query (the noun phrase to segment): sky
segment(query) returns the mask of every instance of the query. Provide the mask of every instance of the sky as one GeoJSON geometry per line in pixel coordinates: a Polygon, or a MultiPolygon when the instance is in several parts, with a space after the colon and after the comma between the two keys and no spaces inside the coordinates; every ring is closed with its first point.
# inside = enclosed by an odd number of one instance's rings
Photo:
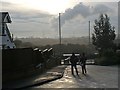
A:
{"type": "Polygon", "coordinates": [[[77,37],[88,36],[88,32],[89,28],[88,29],[89,23],[88,24],[89,20],[91,22],[90,26],[91,34],[93,33],[94,20],[99,18],[99,16],[101,13],[106,14],[110,17],[110,21],[113,27],[114,25],[117,33],[118,31],[118,1],[120,0],[97,0],[97,3],[96,0],[1,0],[0,4],[1,8],[1,11],[5,11],[9,12],[10,16],[11,16],[12,22],[11,24],[8,24],[10,31],[14,36],[15,37],[31,37],[50,38],[57,38],[59,37],[58,22],[58,14],[61,13],[61,25],[62,37],[77,37]]]}

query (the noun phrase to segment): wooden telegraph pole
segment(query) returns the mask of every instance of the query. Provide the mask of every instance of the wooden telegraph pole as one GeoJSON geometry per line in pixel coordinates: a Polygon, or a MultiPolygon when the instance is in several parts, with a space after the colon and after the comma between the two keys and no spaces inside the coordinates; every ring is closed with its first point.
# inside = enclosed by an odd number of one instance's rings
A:
{"type": "Polygon", "coordinates": [[[61,16],[60,18],[61,13],[59,13],[59,39],[60,51],[60,56],[61,54],[61,16]]]}
{"type": "Polygon", "coordinates": [[[89,46],[90,44],[90,20],[89,22],[89,46]]]}
{"type": "Polygon", "coordinates": [[[61,46],[61,21],[60,14],[62,13],[59,13],[59,43],[61,46]]]}

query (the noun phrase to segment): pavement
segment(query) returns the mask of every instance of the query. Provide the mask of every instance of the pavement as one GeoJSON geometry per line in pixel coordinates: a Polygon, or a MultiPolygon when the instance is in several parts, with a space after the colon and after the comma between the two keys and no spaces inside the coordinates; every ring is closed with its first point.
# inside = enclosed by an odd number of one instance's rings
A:
{"type": "Polygon", "coordinates": [[[77,76],[74,70],[74,75],[71,74],[71,67],[69,64],[65,69],[64,76],[61,78],[51,82],[41,85],[35,86],[28,89],[30,90],[34,90],[39,89],[37,90],[43,89],[47,89],[51,88],[53,89],[51,90],[55,90],[52,88],[54,88],[65,90],[67,89],[67,90],[71,89],[70,90],[78,89],[76,90],[89,90],[87,89],[94,90],[120,90],[120,89],[118,89],[119,84],[118,81],[118,66],[104,66],[92,65],[88,65],[86,66],[87,70],[87,74],[85,75],[82,74],[81,70],[81,66],[79,65],[77,65],[79,77],[78,74],[77,76]],[[100,88],[102,89],[97,89],[100,88]]]}
{"type": "Polygon", "coordinates": [[[31,87],[40,85],[50,82],[54,80],[59,79],[63,77],[64,71],[67,66],[65,65],[59,65],[61,66],[54,67],[41,75],[38,74],[38,75],[31,77],[30,77],[16,81],[7,83],[3,85],[2,84],[2,89],[4,90],[9,89],[13,90],[11,89],[25,89],[31,87]]]}

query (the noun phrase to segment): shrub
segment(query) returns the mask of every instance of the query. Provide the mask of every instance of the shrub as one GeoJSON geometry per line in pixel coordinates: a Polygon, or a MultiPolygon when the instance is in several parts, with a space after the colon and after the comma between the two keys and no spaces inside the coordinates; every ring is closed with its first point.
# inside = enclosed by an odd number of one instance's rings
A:
{"type": "Polygon", "coordinates": [[[102,56],[108,57],[113,56],[116,54],[113,49],[108,49],[106,50],[105,50],[102,52],[102,56]]]}
{"type": "Polygon", "coordinates": [[[118,58],[115,56],[108,57],[102,56],[104,57],[96,58],[95,60],[95,64],[100,65],[113,65],[118,64],[118,58]]]}
{"type": "Polygon", "coordinates": [[[95,59],[95,64],[100,65],[113,65],[118,64],[119,58],[117,54],[111,49],[109,49],[104,51],[103,50],[102,55],[95,59]]]}

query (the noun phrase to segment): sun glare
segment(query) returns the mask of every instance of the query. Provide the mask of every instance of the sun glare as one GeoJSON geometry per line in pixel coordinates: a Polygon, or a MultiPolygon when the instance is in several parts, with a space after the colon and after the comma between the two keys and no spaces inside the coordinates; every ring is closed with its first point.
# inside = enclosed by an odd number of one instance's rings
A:
{"type": "Polygon", "coordinates": [[[62,13],[68,8],[70,8],[77,4],[77,3],[81,1],[79,0],[6,0],[6,1],[11,3],[18,4],[25,7],[26,8],[31,8],[37,10],[39,10],[47,12],[51,14],[55,14],[62,13]]]}
{"type": "MultiPolygon", "coordinates": [[[[72,7],[80,2],[87,2],[96,1],[94,0],[5,0],[5,3],[6,2],[8,2],[18,4],[25,7],[26,8],[31,8],[37,10],[39,10],[50,13],[51,14],[65,13],[63,12],[68,8],[72,8],[72,7]]],[[[102,1],[107,1],[107,0],[100,0],[102,1]]],[[[113,0],[109,0],[108,1],[112,1],[113,0]]],[[[119,0],[114,0],[117,1],[119,0]]],[[[4,0],[2,0],[3,2],[4,0]]],[[[99,1],[101,1],[99,0],[97,0],[99,1]]]]}
{"type": "Polygon", "coordinates": [[[64,11],[69,5],[69,4],[68,0],[35,0],[37,1],[33,0],[26,0],[24,4],[22,4],[26,7],[31,8],[38,10],[43,10],[51,14],[57,14],[61,12],[65,12],[64,11]]]}
{"type": "Polygon", "coordinates": [[[66,8],[67,4],[68,3],[63,0],[58,0],[60,1],[56,0],[52,0],[48,2],[49,1],[45,1],[43,0],[43,3],[39,2],[40,3],[34,2],[34,5],[33,2],[30,3],[31,7],[35,8],[36,9],[41,9],[47,11],[52,14],[55,14],[61,12],[66,8]]]}
{"type": "Polygon", "coordinates": [[[69,5],[69,0],[41,0],[43,1],[34,2],[30,1],[32,2],[29,2],[29,6],[36,9],[40,9],[48,12],[51,14],[57,14],[61,12],[64,12],[65,10],[69,5]]]}

